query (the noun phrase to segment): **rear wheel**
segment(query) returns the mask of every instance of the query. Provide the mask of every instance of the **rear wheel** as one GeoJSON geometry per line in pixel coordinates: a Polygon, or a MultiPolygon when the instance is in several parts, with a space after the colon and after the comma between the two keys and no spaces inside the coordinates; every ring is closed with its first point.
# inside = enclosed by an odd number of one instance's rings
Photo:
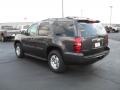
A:
{"type": "Polygon", "coordinates": [[[111,31],[116,32],[116,30],[114,29],[111,31]]]}
{"type": "Polygon", "coordinates": [[[50,61],[48,61],[50,69],[54,72],[59,73],[61,73],[65,71],[65,65],[61,55],[59,52],[60,51],[54,50],[50,52],[48,56],[48,60],[50,61]]]}
{"type": "Polygon", "coordinates": [[[16,43],[15,48],[15,52],[18,58],[23,58],[24,57],[24,53],[22,47],[23,46],[19,43],[16,43]]]}

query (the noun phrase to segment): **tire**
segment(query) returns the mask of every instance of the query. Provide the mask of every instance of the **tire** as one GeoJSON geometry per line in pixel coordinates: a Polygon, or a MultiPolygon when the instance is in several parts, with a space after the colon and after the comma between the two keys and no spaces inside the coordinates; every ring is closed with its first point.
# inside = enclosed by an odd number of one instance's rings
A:
{"type": "Polygon", "coordinates": [[[118,33],[120,31],[116,30],[115,32],[118,33]]]}
{"type": "Polygon", "coordinates": [[[65,72],[66,68],[65,64],[64,63],[63,59],[59,51],[55,50],[54,50],[50,52],[48,56],[48,63],[51,70],[52,71],[56,73],[61,73],[65,72]]]}
{"type": "Polygon", "coordinates": [[[19,43],[16,43],[15,46],[15,52],[17,57],[19,58],[23,58],[24,57],[24,53],[22,47],[23,46],[19,43]]]}
{"type": "Polygon", "coordinates": [[[0,41],[5,42],[5,38],[2,34],[1,39],[2,40],[0,41]]]}

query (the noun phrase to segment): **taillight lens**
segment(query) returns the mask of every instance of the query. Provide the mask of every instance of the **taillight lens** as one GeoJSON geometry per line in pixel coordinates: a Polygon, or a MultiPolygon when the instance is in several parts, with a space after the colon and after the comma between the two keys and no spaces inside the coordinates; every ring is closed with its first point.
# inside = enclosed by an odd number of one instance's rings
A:
{"type": "Polygon", "coordinates": [[[74,44],[73,49],[75,53],[80,53],[81,51],[82,42],[81,44],[82,41],[80,37],[78,37],[74,39],[74,44]]]}

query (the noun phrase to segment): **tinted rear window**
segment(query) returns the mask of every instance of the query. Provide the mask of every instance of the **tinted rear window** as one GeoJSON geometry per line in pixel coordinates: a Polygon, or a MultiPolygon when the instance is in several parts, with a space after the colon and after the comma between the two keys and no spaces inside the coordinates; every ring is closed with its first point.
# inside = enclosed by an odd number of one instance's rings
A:
{"type": "Polygon", "coordinates": [[[55,35],[59,36],[63,36],[72,37],[74,36],[74,25],[72,21],[55,21],[52,26],[53,30],[55,35]]]}
{"type": "Polygon", "coordinates": [[[80,32],[81,30],[81,36],[83,37],[87,37],[99,35],[105,35],[106,33],[106,31],[102,25],[103,24],[97,23],[79,23],[77,24],[77,28],[80,32]]]}

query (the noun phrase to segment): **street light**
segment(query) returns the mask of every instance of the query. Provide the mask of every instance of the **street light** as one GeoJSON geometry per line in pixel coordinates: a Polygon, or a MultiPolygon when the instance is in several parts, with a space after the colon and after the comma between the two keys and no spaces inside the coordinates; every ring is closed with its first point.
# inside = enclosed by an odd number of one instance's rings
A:
{"type": "Polygon", "coordinates": [[[62,18],[64,18],[64,4],[63,0],[62,1],[62,18]]]}
{"type": "Polygon", "coordinates": [[[111,27],[112,15],[112,10],[113,6],[109,6],[110,8],[110,25],[111,27]]]}

